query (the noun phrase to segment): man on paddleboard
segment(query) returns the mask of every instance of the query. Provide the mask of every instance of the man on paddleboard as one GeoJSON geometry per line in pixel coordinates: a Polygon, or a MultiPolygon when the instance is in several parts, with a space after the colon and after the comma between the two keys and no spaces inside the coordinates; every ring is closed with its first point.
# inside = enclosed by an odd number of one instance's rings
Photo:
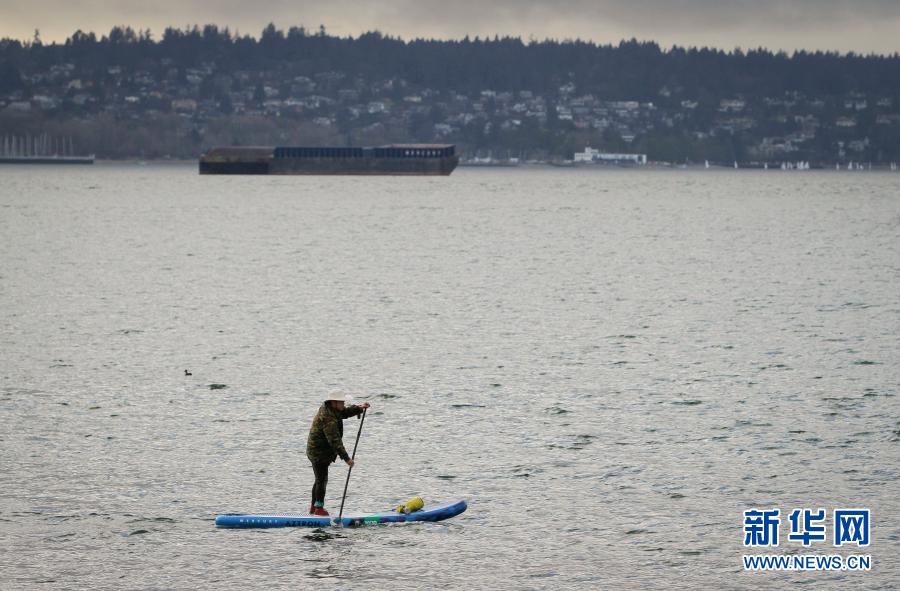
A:
{"type": "Polygon", "coordinates": [[[309,432],[307,444],[307,456],[311,462],[315,477],[315,482],[312,489],[312,501],[309,512],[314,515],[327,516],[330,514],[323,508],[330,464],[334,462],[338,456],[351,467],[355,464],[348,454],[342,442],[343,428],[343,419],[359,415],[371,406],[368,404],[345,406],[351,400],[350,396],[335,392],[328,396],[314,418],[309,432]]]}

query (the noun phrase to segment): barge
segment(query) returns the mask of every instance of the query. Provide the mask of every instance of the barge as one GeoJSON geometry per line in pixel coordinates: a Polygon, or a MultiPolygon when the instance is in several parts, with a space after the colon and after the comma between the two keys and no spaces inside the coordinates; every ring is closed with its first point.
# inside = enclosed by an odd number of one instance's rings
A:
{"type": "Polygon", "coordinates": [[[65,165],[83,165],[94,164],[95,158],[93,154],[86,156],[23,156],[19,157],[9,156],[0,156],[0,164],[33,164],[54,165],[58,164],[65,165]]]}
{"type": "Polygon", "coordinates": [[[286,175],[450,175],[459,163],[454,144],[392,144],[376,147],[215,147],[204,153],[199,160],[199,174],[286,175]]]}

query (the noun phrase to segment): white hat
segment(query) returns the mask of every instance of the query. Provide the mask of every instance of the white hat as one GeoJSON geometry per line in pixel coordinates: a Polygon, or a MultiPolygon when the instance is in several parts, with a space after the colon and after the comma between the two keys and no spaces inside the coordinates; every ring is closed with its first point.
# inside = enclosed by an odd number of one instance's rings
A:
{"type": "Polygon", "coordinates": [[[326,397],[325,401],[340,401],[348,403],[354,398],[350,395],[339,391],[333,391],[326,397]]]}

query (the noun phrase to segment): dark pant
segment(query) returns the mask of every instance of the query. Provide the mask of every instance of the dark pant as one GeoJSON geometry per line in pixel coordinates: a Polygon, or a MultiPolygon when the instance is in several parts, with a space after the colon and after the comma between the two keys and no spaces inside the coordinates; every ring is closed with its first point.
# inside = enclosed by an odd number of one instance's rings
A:
{"type": "Polygon", "coordinates": [[[324,504],[326,489],[328,478],[328,469],[331,462],[330,461],[318,462],[311,462],[315,477],[315,481],[312,490],[312,504],[314,505],[318,502],[324,504]]]}

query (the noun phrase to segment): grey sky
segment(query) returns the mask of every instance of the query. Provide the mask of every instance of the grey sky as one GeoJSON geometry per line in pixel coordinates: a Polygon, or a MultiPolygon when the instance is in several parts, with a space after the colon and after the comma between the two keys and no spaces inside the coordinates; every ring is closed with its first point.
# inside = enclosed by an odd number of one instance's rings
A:
{"type": "Polygon", "coordinates": [[[765,46],[774,49],[829,49],[845,51],[889,53],[900,52],[900,0],[557,0],[372,0],[365,2],[346,0],[80,0],[0,0],[0,37],[30,38],[37,27],[45,41],[63,40],[77,29],[105,33],[116,24],[152,29],[157,39],[166,26],[213,23],[255,35],[270,21],[282,28],[301,24],[312,30],[323,23],[331,34],[352,35],[375,29],[405,38],[516,35],[525,38],[581,38],[606,43],[633,37],[656,40],[662,45],[706,45],[724,48],[765,46]]]}

